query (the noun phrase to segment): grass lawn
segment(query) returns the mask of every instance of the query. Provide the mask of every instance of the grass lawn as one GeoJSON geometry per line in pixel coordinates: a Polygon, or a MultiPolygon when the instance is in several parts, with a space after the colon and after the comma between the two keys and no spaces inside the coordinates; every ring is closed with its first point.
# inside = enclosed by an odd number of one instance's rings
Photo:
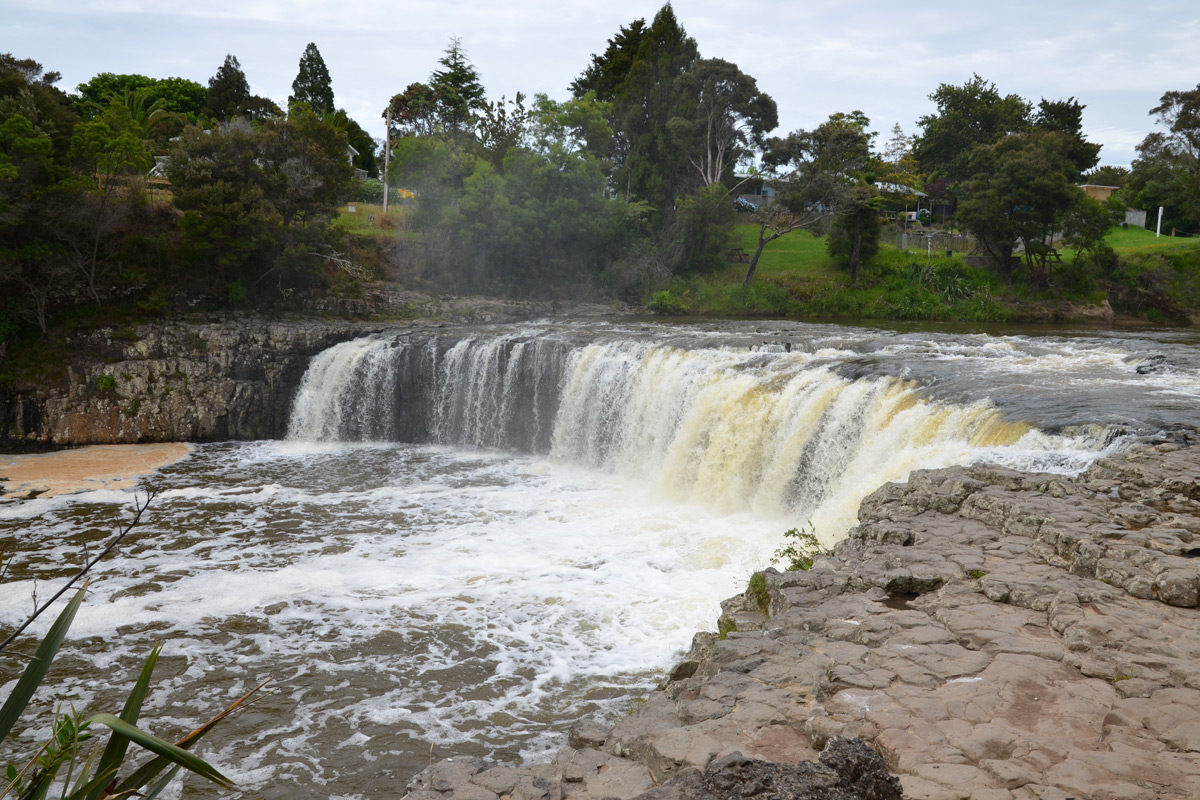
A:
{"type": "Polygon", "coordinates": [[[1132,255],[1144,253],[1155,253],[1180,249],[1200,247],[1200,238],[1190,238],[1163,236],[1156,238],[1154,231],[1138,227],[1131,227],[1127,229],[1116,227],[1105,237],[1110,244],[1120,255],[1132,255]]]}
{"type": "MultiPolygon", "coordinates": [[[[797,230],[769,243],[765,247],[756,270],[756,276],[762,278],[791,276],[798,271],[803,271],[807,277],[827,279],[840,275],[837,265],[828,254],[825,238],[816,236],[806,230],[797,230]]],[[[731,247],[742,247],[751,257],[756,248],[759,226],[751,224],[737,225],[731,247]]],[[[739,279],[744,276],[746,264],[741,264],[739,279]]]]}
{"type": "MultiPolygon", "coordinates": [[[[757,278],[783,283],[793,283],[797,281],[835,279],[843,275],[826,250],[826,239],[800,229],[770,243],[765,247],[756,272],[757,278]]],[[[1126,229],[1114,227],[1106,237],[1110,245],[1122,256],[1168,252],[1200,247],[1200,238],[1156,237],[1153,231],[1134,227],[1126,229]]],[[[753,253],[757,242],[758,226],[750,224],[737,225],[731,246],[744,248],[749,255],[753,253]]],[[[730,267],[729,280],[736,273],[740,281],[746,269],[743,264],[730,267]]],[[[886,259],[889,251],[896,252],[885,244],[881,249],[880,257],[886,259]]],[[[1064,249],[1064,259],[1073,256],[1073,250],[1064,249]]],[[[924,256],[914,250],[909,255],[924,256]]]]}

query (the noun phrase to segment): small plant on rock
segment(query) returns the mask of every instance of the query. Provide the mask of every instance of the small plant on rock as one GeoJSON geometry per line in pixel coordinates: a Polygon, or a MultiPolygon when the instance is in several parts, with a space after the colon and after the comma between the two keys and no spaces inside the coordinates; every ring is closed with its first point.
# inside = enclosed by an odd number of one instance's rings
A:
{"type": "Polygon", "coordinates": [[[828,554],[828,550],[821,545],[810,526],[804,526],[786,531],[784,535],[787,540],[787,544],[776,551],[773,557],[774,561],[784,561],[786,571],[809,570],[817,557],[828,554]]]}
{"type": "Polygon", "coordinates": [[[769,617],[769,613],[770,595],[765,576],[763,572],[756,572],[752,576],[749,582],[749,592],[759,610],[765,615],[769,617]]]}

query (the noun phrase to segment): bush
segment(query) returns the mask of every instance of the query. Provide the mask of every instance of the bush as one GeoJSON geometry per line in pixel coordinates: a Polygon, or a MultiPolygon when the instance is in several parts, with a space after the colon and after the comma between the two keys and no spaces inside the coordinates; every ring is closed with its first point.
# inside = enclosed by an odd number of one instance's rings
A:
{"type": "Polygon", "coordinates": [[[830,552],[822,546],[810,528],[802,527],[790,529],[783,534],[789,542],[774,553],[773,560],[786,562],[785,569],[789,571],[809,570],[813,565],[816,557],[826,555],[830,552]]]}
{"type": "Polygon", "coordinates": [[[351,200],[354,202],[374,204],[382,204],[384,195],[384,187],[382,181],[376,179],[368,178],[364,179],[356,180],[352,189],[351,200]]]}
{"type": "Polygon", "coordinates": [[[661,291],[655,292],[647,306],[649,310],[657,314],[672,315],[686,314],[688,311],[688,306],[683,300],[672,295],[671,290],[659,290],[661,291]]]}

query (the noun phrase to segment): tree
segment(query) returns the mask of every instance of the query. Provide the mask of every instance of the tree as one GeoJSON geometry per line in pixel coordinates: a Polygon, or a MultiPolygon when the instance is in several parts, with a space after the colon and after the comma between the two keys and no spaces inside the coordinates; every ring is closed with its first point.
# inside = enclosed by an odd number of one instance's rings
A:
{"type": "Polygon", "coordinates": [[[719,183],[730,177],[734,164],[750,155],[754,148],[761,148],[765,135],[778,125],[777,107],[773,99],[758,90],[755,79],[745,74],[734,64],[718,58],[697,61],[675,81],[679,107],[670,124],[673,135],[705,187],[719,183]]]}
{"type": "Polygon", "coordinates": [[[250,96],[248,82],[237,58],[230,53],[225,59],[222,65],[208,83],[208,110],[213,119],[219,121],[225,121],[240,115],[243,111],[245,103],[250,96]]]}
{"type": "Polygon", "coordinates": [[[839,213],[853,189],[867,181],[866,172],[871,163],[870,136],[866,129],[868,122],[860,111],[849,115],[836,114],[812,131],[798,130],[785,137],[768,139],[762,158],[766,179],[771,180],[776,189],[776,199],[772,205],[757,212],[759,231],[757,245],[748,265],[743,286],[748,287],[753,279],[759,259],[766,245],[793,231],[814,226],[821,220],[839,213]]]}
{"type": "Polygon", "coordinates": [[[519,91],[511,103],[502,96],[500,100],[495,102],[484,102],[477,123],[478,141],[486,157],[496,170],[503,170],[504,161],[508,154],[522,142],[525,137],[528,121],[528,113],[524,105],[525,96],[519,91]]]}
{"type": "Polygon", "coordinates": [[[60,220],[58,213],[64,200],[79,193],[68,165],[72,137],[78,119],[69,106],[66,95],[52,85],[60,78],[57,73],[44,71],[38,62],[0,53],[0,288],[18,296],[17,307],[32,317],[45,333],[52,306],[70,295],[72,268],[68,253],[56,235],[60,220]]]}
{"type": "Polygon", "coordinates": [[[477,71],[467,58],[460,39],[454,38],[439,62],[444,68],[432,73],[428,83],[413,82],[401,93],[393,96],[383,114],[385,118],[390,118],[390,136],[395,139],[404,136],[440,136],[453,139],[465,140],[473,135],[477,114],[483,111],[485,99],[477,71]]]}
{"type": "Polygon", "coordinates": [[[732,195],[723,184],[711,184],[681,199],[671,221],[671,228],[667,231],[665,251],[661,256],[674,274],[715,271],[726,266],[726,253],[733,233],[734,209],[732,195]]]}
{"type": "Polygon", "coordinates": [[[857,282],[859,263],[869,263],[878,251],[879,245],[881,196],[871,183],[864,181],[849,188],[844,194],[840,204],[841,210],[834,221],[827,245],[831,256],[848,270],[852,284],[857,282]]]}
{"type": "MultiPolygon", "coordinates": [[[[677,112],[675,81],[689,69],[698,57],[696,41],[687,36],[669,4],[662,7],[648,27],[642,18],[620,28],[602,55],[593,55],[591,64],[570,86],[576,100],[592,94],[598,102],[611,103],[608,113],[613,135],[609,172],[612,183],[627,200],[645,200],[660,212],[669,211],[676,198],[689,194],[685,174],[691,169],[680,155],[669,129],[670,122],[677,112]]],[[[692,188],[700,184],[699,179],[692,179],[692,188]]]]}
{"type": "Polygon", "coordinates": [[[288,115],[271,99],[256,95],[252,95],[246,98],[241,105],[241,111],[249,118],[256,121],[265,120],[278,120],[283,119],[288,115]]]}
{"type": "Polygon", "coordinates": [[[598,101],[610,103],[615,101],[636,57],[646,29],[645,19],[635,19],[629,26],[621,26],[617,34],[608,40],[606,50],[600,55],[593,54],[591,62],[582,74],[569,85],[574,99],[582,99],[591,92],[598,101]]]}
{"type": "Polygon", "coordinates": [[[10,54],[0,52],[0,122],[17,114],[22,115],[51,140],[53,157],[63,160],[70,145],[70,136],[79,116],[72,110],[66,94],[53,85],[61,78],[58,72],[44,71],[41,64],[31,59],[17,59],[10,54]]]}
{"type": "Polygon", "coordinates": [[[620,133],[624,147],[614,175],[616,186],[623,186],[626,199],[645,200],[666,216],[676,197],[689,193],[683,189],[685,165],[670,134],[669,125],[676,109],[675,81],[689,69],[699,56],[695,40],[688,36],[678,21],[671,6],[667,4],[661,8],[639,42],[636,55],[614,101],[615,130],[620,133]]]}
{"type": "Polygon", "coordinates": [[[442,68],[431,73],[430,84],[441,99],[442,125],[447,132],[459,136],[469,133],[472,126],[472,117],[474,113],[482,110],[485,94],[478,72],[468,58],[460,38],[454,37],[439,62],[442,68]]]}
{"type": "Polygon", "coordinates": [[[1019,132],[1028,127],[1031,105],[1017,94],[1001,95],[994,85],[976,74],[961,87],[942,83],[929,97],[937,106],[936,113],[921,117],[917,122],[921,130],[914,144],[914,153],[922,169],[933,178],[946,178],[955,183],[969,177],[969,161],[972,148],[977,145],[990,145],[1009,133],[1019,132]]]}
{"type": "Polygon", "coordinates": [[[335,107],[330,75],[323,59],[314,43],[308,43],[300,59],[298,73],[292,85],[293,94],[288,97],[289,105],[298,102],[305,102],[317,113],[332,113],[335,107]]]}
{"type": "Polygon", "coordinates": [[[1088,184],[1120,187],[1124,186],[1130,175],[1130,169],[1122,166],[1112,165],[1102,165],[1086,172],[1082,177],[1083,181],[1088,184]]]}
{"type": "Polygon", "coordinates": [[[466,147],[450,136],[405,136],[395,142],[391,180],[415,191],[417,200],[407,217],[419,231],[425,278],[458,291],[498,291],[511,294],[546,296],[578,291],[594,282],[623,252],[627,242],[642,231],[638,219],[643,209],[606,196],[606,182],[600,157],[594,152],[609,134],[606,122],[591,100],[558,103],[539,95],[520,123],[514,117],[515,103],[504,106],[505,120],[493,109],[494,122],[481,125],[481,140],[490,148],[466,147]],[[511,141],[518,127],[527,132],[516,142],[511,141]]]}
{"type": "Polygon", "coordinates": [[[441,122],[444,116],[442,108],[448,101],[444,93],[440,93],[428,84],[416,82],[409,85],[403,92],[393,96],[382,116],[390,121],[389,137],[394,140],[407,136],[432,136],[441,131],[441,122]]]}
{"type": "Polygon", "coordinates": [[[57,228],[57,236],[70,246],[74,262],[84,281],[88,294],[98,306],[101,302],[97,281],[107,253],[106,249],[116,226],[139,197],[140,179],[150,167],[152,160],[143,143],[144,132],[121,99],[115,99],[103,116],[75,126],[70,154],[79,173],[81,193],[67,198],[60,217],[66,223],[57,228]]]}
{"type": "Polygon", "coordinates": [[[189,123],[195,123],[208,114],[208,90],[204,85],[187,79],[176,77],[157,79],[137,74],[117,74],[106,72],[95,76],[87,82],[77,85],[78,100],[76,105],[82,116],[89,119],[103,113],[114,98],[142,91],[148,104],[160,103],[159,107],[165,112],[182,115],[189,123]]]}
{"type": "Polygon", "coordinates": [[[356,121],[349,117],[345,109],[340,109],[332,114],[323,115],[324,120],[345,134],[348,143],[355,151],[353,162],[354,167],[365,171],[370,178],[377,178],[379,174],[375,153],[377,147],[375,141],[356,121]]]}
{"type": "Polygon", "coordinates": [[[1066,100],[1054,101],[1040,100],[1037,109],[1032,118],[1033,127],[1040,130],[1062,133],[1070,138],[1070,148],[1067,155],[1075,170],[1071,179],[1077,181],[1089,170],[1097,165],[1102,145],[1086,141],[1082,133],[1082,112],[1086,107],[1071,97],[1066,100]]]}
{"type": "Polygon", "coordinates": [[[546,94],[536,94],[527,121],[527,138],[530,146],[540,152],[547,152],[556,147],[561,148],[567,152],[596,158],[606,169],[614,134],[610,122],[611,103],[596,100],[595,95],[590,92],[581,97],[562,102],[553,101],[546,94]]]}
{"type": "Polygon", "coordinates": [[[264,121],[253,127],[244,119],[233,120],[208,133],[195,126],[185,131],[171,154],[168,171],[177,206],[184,212],[180,224],[187,253],[208,272],[208,283],[224,289],[236,283],[248,291],[265,291],[270,277],[279,293],[312,284],[318,277],[333,234],[329,222],[338,205],[351,192],[352,168],[346,156],[346,136],[302,104],[295,105],[286,119],[264,121]]]}
{"type": "Polygon", "coordinates": [[[1149,209],[1160,206],[1164,208],[1164,221],[1168,226],[1200,234],[1200,83],[1195,89],[1165,92],[1157,106],[1150,111],[1161,128],[1148,134],[1138,146],[1138,158],[1134,160],[1125,193],[1133,205],[1149,209]]]}
{"type": "Polygon", "coordinates": [[[1050,282],[1050,258],[1054,236],[1063,230],[1067,217],[1084,196],[1073,180],[1076,168],[1073,137],[1058,131],[1032,130],[1022,133],[1009,135],[992,145],[973,148],[969,165],[973,176],[963,186],[963,195],[958,211],[959,221],[977,237],[980,248],[991,258],[1011,286],[1013,275],[1013,254],[1019,245],[1023,247],[1026,265],[1033,280],[1044,285],[1050,282]]]}
{"type": "Polygon", "coordinates": [[[169,116],[165,102],[160,99],[151,99],[151,93],[145,89],[132,90],[126,90],[119,99],[120,104],[125,108],[129,115],[130,124],[135,127],[144,139],[149,138],[152,131],[165,122],[169,116]]]}

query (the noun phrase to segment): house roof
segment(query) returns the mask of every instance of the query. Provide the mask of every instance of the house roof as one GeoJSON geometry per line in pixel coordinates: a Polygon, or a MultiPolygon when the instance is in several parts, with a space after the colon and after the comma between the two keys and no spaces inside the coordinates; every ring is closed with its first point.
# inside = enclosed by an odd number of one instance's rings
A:
{"type": "Polygon", "coordinates": [[[876,182],[875,186],[882,191],[895,194],[914,195],[918,197],[929,197],[929,195],[906,185],[886,182],[876,182]]]}

